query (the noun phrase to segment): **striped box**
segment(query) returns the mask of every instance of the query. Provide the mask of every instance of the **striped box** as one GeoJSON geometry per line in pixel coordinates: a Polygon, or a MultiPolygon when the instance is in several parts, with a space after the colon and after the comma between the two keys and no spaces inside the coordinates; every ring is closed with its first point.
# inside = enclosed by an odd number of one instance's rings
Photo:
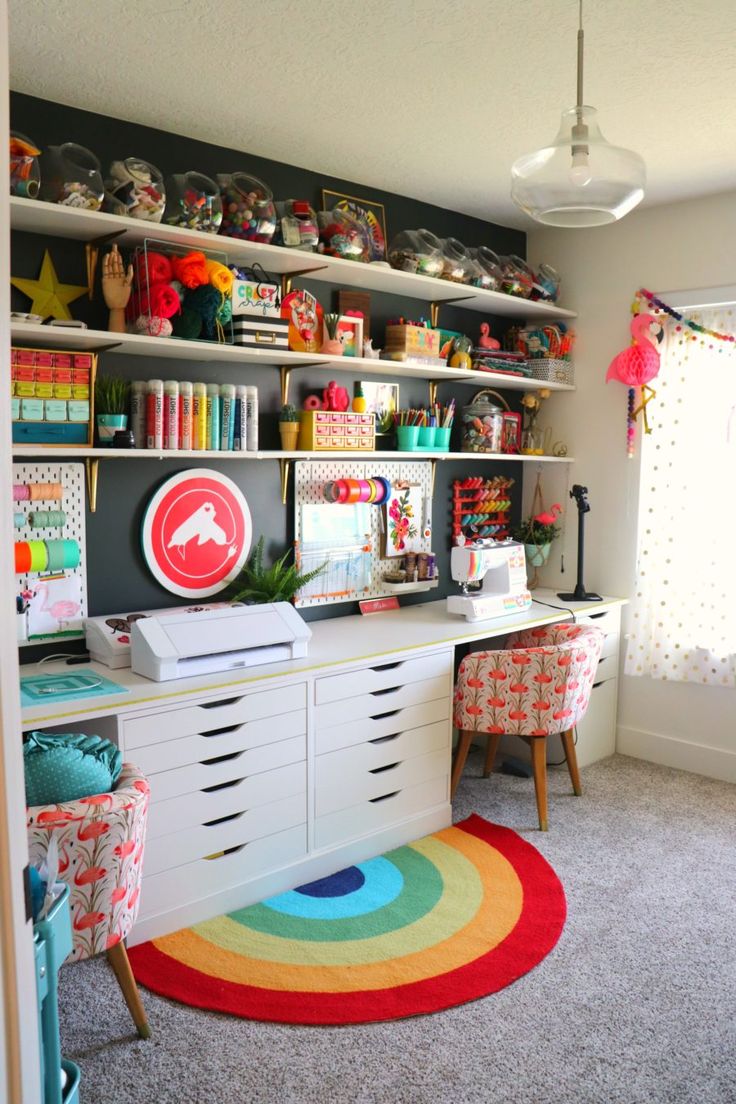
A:
{"type": "Polygon", "coordinates": [[[289,323],[288,319],[268,318],[249,316],[237,316],[232,319],[234,343],[241,346],[257,349],[288,349],[288,341],[289,323]]]}

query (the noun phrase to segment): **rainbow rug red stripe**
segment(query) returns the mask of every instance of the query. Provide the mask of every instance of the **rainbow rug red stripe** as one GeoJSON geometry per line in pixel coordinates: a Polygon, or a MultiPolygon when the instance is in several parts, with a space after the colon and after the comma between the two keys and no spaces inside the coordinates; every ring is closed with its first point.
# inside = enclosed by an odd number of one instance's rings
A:
{"type": "Polygon", "coordinates": [[[185,1004],[258,1020],[298,1024],[335,1025],[394,1019],[439,1011],[498,991],[535,967],[554,947],[565,923],[565,894],[556,873],[536,849],[512,831],[474,815],[459,824],[295,890],[139,946],[129,952],[136,979],[151,990],[185,1004]]]}

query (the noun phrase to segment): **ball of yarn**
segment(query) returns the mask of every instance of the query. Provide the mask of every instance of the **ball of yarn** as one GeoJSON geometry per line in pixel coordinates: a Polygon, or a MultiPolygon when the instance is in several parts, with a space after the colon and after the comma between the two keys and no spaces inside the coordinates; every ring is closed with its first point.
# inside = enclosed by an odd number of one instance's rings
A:
{"type": "Polygon", "coordinates": [[[139,286],[171,281],[172,276],[172,267],[170,259],[166,256],[155,251],[137,255],[135,263],[135,274],[139,286]]]}
{"type": "Polygon", "coordinates": [[[175,290],[167,283],[158,283],[150,287],[148,297],[149,312],[153,316],[164,318],[170,318],[181,310],[181,302],[175,290]]]}
{"type": "Polygon", "coordinates": [[[186,290],[179,280],[172,280],[170,285],[174,290],[177,294],[181,303],[183,300],[186,290]]]}
{"type": "Polygon", "coordinates": [[[167,337],[172,335],[172,325],[169,319],[155,316],[151,317],[144,315],[139,315],[134,324],[136,332],[142,334],[155,337],[167,337]]]}
{"type": "Polygon", "coordinates": [[[202,331],[202,318],[196,311],[185,308],[176,316],[173,322],[173,331],[176,337],[188,340],[194,340],[198,338],[202,331]]]}
{"type": "Polygon", "coordinates": [[[213,260],[206,260],[206,267],[209,283],[220,292],[226,295],[230,294],[234,280],[233,272],[224,265],[217,261],[213,260]]]}
{"type": "Polygon", "coordinates": [[[204,285],[197,288],[186,295],[184,302],[185,309],[195,311],[202,320],[202,331],[205,337],[212,339],[216,338],[216,331],[217,313],[221,304],[221,295],[212,285],[204,285]]]}
{"type": "Polygon", "coordinates": [[[217,312],[217,320],[223,325],[228,324],[232,319],[232,301],[230,297],[223,295],[221,305],[217,312]]]}
{"type": "Polygon", "coordinates": [[[172,266],[174,278],[181,282],[186,288],[195,289],[208,283],[207,260],[202,252],[196,251],[190,251],[185,257],[172,257],[172,266]]]}

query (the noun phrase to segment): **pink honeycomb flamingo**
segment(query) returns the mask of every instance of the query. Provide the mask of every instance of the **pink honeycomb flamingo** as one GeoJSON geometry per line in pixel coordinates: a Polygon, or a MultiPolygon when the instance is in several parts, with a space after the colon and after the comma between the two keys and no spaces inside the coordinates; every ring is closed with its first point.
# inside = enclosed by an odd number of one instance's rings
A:
{"type": "Polygon", "coordinates": [[[633,344],[615,356],[609,366],[606,377],[606,383],[612,378],[630,387],[629,402],[628,431],[629,452],[632,452],[634,425],[637,414],[642,413],[646,433],[650,432],[647,418],[646,405],[656,394],[648,382],[657,376],[660,366],[660,355],[654,343],[662,340],[663,334],[662,326],[655,317],[647,313],[639,313],[634,316],[630,325],[633,344]],[[634,408],[633,388],[641,388],[641,396],[639,406],[634,408]]]}
{"type": "Polygon", "coordinates": [[[58,600],[49,606],[49,585],[44,582],[38,582],[34,589],[34,595],[43,595],[43,604],[40,608],[40,612],[50,614],[53,619],[57,621],[59,630],[80,612],[81,604],[68,600],[58,600]]]}

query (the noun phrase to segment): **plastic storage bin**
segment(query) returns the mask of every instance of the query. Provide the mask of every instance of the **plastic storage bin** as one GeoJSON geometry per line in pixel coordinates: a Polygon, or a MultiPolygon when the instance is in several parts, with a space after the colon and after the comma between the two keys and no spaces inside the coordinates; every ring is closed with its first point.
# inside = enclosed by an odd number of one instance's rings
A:
{"type": "Polygon", "coordinates": [[[43,1088],[43,1104],[79,1104],[80,1069],[73,1063],[60,1057],[58,1010],[58,970],[72,949],[72,937],[68,887],[64,885],[63,890],[50,909],[46,917],[34,924],[34,942],[39,1022],[41,1077],[43,1088]],[[66,1075],[66,1085],[62,1091],[62,1066],[66,1075]]]}

